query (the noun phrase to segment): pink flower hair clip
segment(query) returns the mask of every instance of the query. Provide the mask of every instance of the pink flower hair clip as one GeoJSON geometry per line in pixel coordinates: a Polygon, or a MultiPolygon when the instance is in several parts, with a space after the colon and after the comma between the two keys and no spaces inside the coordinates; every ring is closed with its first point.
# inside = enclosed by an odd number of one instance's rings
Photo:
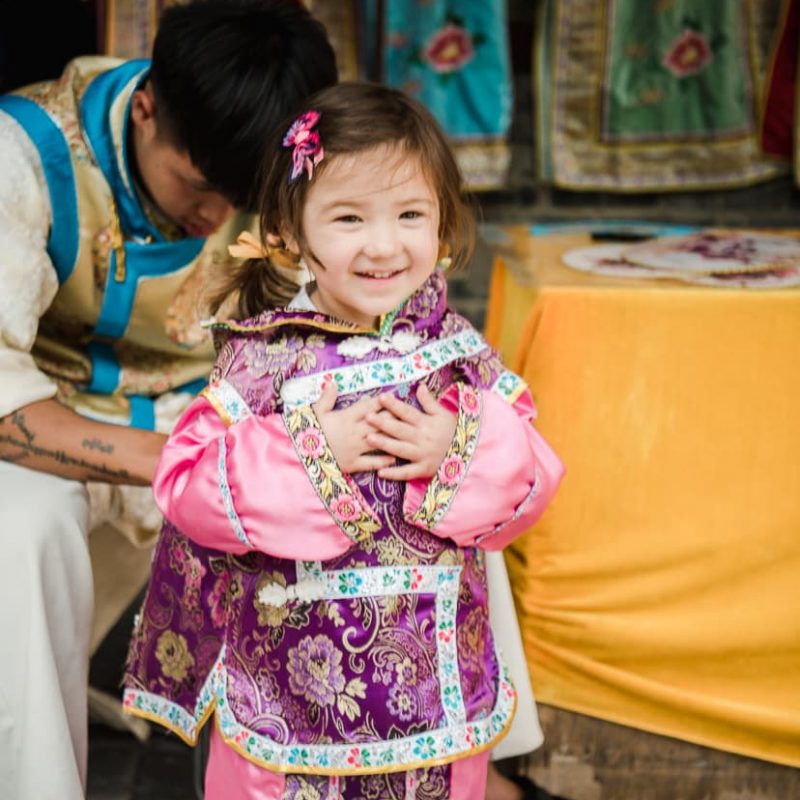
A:
{"type": "Polygon", "coordinates": [[[292,124],[286,133],[282,141],[282,148],[293,149],[292,156],[292,169],[289,179],[290,183],[294,182],[301,174],[305,170],[310,181],[313,174],[313,168],[321,162],[324,156],[324,151],[321,145],[318,132],[313,130],[320,118],[320,113],[314,110],[310,110],[299,116],[292,124]]]}

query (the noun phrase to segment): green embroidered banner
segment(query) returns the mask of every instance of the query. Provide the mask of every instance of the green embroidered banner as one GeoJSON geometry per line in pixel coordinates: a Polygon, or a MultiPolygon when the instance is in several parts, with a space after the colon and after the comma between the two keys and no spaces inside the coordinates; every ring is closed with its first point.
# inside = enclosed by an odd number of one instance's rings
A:
{"type": "Polygon", "coordinates": [[[689,0],[667,3],[641,4],[623,0],[609,0],[601,140],[606,141],[655,141],[682,138],[708,139],[720,136],[740,135],[752,127],[755,107],[749,61],[749,45],[740,3],[689,0]]]}
{"type": "Polygon", "coordinates": [[[752,184],[786,173],[787,166],[764,156],[759,145],[759,114],[768,68],[768,56],[783,0],[573,0],[542,0],[537,20],[535,48],[537,115],[537,146],[541,177],[567,189],[633,192],[725,188],[752,184]]]}

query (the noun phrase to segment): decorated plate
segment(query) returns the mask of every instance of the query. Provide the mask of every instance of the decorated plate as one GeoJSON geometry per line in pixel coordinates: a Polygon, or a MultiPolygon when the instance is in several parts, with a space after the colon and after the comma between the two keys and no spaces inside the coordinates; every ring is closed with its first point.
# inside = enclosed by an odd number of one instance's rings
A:
{"type": "Polygon", "coordinates": [[[623,257],[623,253],[630,248],[630,244],[623,244],[617,243],[589,246],[568,251],[562,254],[562,261],[569,267],[578,270],[606,276],[636,278],[675,277],[669,273],[640,266],[627,261],[623,257]]]}
{"type": "Polygon", "coordinates": [[[765,271],[779,271],[800,267],[800,240],[789,236],[767,235],[744,231],[711,231],[678,237],[666,237],[653,241],[627,247],[624,252],[624,260],[643,267],[692,275],[718,275],[724,273],[753,273],[765,271]]]}
{"type": "Polygon", "coordinates": [[[800,267],[780,268],[755,272],[729,272],[698,276],[680,276],[686,280],[695,284],[718,287],[758,289],[774,289],[795,286],[800,286],[800,267]]]}

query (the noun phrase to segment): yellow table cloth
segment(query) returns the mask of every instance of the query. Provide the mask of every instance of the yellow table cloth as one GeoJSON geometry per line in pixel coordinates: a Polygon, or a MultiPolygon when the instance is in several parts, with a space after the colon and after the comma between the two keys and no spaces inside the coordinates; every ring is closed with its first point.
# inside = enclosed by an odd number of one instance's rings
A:
{"type": "Polygon", "coordinates": [[[493,267],[486,331],[509,365],[529,382],[540,413],[538,426],[566,464],[567,474],[555,502],[534,530],[518,540],[506,555],[537,701],[707,746],[800,767],[800,288],[773,291],[695,287],[675,281],[614,279],[576,272],[560,264],[564,250],[590,244],[587,235],[531,237],[522,226],[504,229],[510,240],[493,267]]]}

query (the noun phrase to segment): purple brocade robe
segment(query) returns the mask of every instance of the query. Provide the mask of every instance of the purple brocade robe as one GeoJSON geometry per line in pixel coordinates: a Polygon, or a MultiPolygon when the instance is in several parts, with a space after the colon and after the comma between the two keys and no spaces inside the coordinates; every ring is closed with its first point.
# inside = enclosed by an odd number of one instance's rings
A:
{"type": "MultiPolygon", "coordinates": [[[[444,277],[437,271],[404,305],[383,320],[380,331],[371,333],[311,311],[276,310],[239,323],[218,324],[219,356],[203,400],[231,427],[248,418],[280,418],[304,482],[311,481],[326,519],[347,544],[340,554],[319,562],[302,523],[270,533],[294,546],[302,557],[290,560],[257,550],[227,479],[232,462],[222,437],[214,457],[220,509],[238,553],[202,546],[206,512],[196,511],[196,522],[165,523],[154,557],[151,581],[132,638],[125,680],[125,710],[162,723],[193,745],[202,724],[215,712],[224,740],[250,760],[272,770],[303,775],[353,776],[433,768],[489,749],[506,731],[514,712],[516,694],[494,647],[489,621],[483,551],[434,533],[468,471],[480,435],[482,392],[499,394],[507,407],[526,390],[464,318],[447,308],[444,277]],[[380,479],[376,473],[341,474],[318,426],[311,405],[331,379],[338,385],[338,408],[389,389],[416,406],[415,388],[423,380],[436,397],[458,385],[457,429],[451,449],[414,510],[408,509],[406,483],[380,479]]],[[[254,484],[248,489],[262,507],[292,508],[293,496],[273,496],[254,484]]],[[[538,466],[534,485],[511,519],[517,519],[539,485],[538,466]]],[[[482,505],[494,502],[489,493],[477,501],[482,505]]]]}

